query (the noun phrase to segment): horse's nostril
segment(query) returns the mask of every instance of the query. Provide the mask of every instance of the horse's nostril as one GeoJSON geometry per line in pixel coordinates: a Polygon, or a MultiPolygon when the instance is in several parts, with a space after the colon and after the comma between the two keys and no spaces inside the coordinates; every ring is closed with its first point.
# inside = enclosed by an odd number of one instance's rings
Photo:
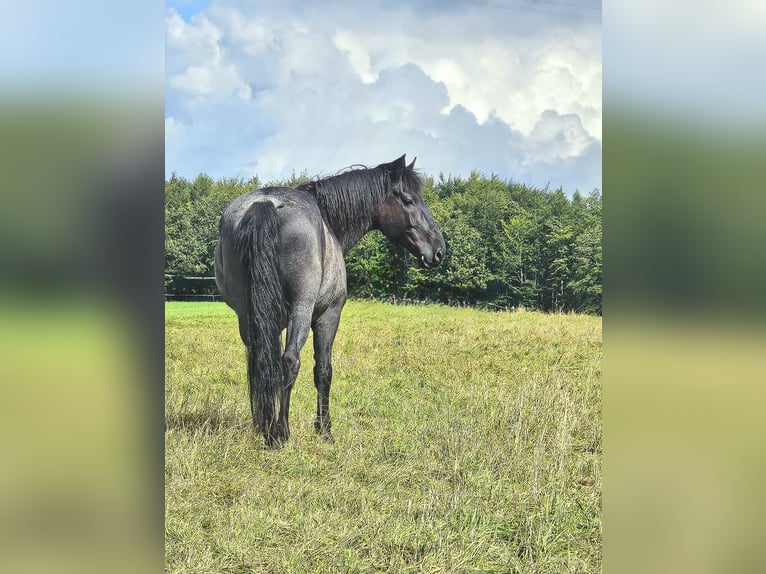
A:
{"type": "Polygon", "coordinates": [[[441,262],[443,257],[443,254],[441,249],[439,249],[435,252],[434,257],[437,262],[441,262]]]}

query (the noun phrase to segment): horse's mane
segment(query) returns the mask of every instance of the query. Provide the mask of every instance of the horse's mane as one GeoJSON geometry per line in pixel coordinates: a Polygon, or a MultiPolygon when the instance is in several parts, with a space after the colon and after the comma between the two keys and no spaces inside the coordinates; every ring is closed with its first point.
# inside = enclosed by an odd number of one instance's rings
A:
{"type": "MultiPolygon", "coordinates": [[[[391,174],[383,165],[373,168],[353,168],[336,175],[302,184],[296,188],[305,191],[314,197],[327,223],[343,245],[344,251],[351,247],[370,228],[377,209],[385,199],[391,174]]],[[[403,190],[413,193],[419,193],[422,183],[420,176],[412,169],[408,167],[403,170],[401,183],[403,190]]]]}

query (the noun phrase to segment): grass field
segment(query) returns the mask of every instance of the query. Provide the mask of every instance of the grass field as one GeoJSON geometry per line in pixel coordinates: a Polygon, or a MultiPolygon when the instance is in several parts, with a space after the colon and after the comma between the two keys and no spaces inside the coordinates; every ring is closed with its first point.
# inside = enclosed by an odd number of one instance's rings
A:
{"type": "Polygon", "coordinates": [[[303,349],[301,370],[291,401],[291,441],[282,451],[267,451],[252,430],[247,392],[244,348],[239,339],[235,315],[222,303],[167,303],[166,308],[166,571],[179,573],[302,572],[510,572],[532,573],[599,572],[601,561],[601,318],[581,315],[551,315],[529,312],[497,313],[432,306],[401,307],[353,300],[346,305],[335,346],[331,407],[335,444],[327,444],[312,433],[316,396],[312,379],[311,342],[303,349]]]}

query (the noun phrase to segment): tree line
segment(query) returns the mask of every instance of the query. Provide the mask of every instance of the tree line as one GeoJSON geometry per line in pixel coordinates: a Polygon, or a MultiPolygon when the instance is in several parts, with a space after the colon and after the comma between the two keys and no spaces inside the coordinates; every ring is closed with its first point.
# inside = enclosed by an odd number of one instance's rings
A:
{"type": "MultiPolygon", "coordinates": [[[[409,299],[494,308],[523,308],[547,311],[575,311],[601,314],[602,304],[602,203],[600,191],[595,190],[586,196],[576,191],[570,199],[560,190],[541,189],[475,172],[468,177],[424,177],[423,195],[444,235],[448,249],[444,262],[436,269],[422,270],[407,252],[392,245],[377,231],[367,234],[346,256],[348,287],[350,297],[395,300],[409,299]]],[[[250,190],[265,186],[257,178],[223,178],[216,180],[203,173],[190,181],[174,173],[165,183],[165,269],[170,276],[213,276],[214,250],[218,235],[218,221],[225,206],[234,198],[250,190]]],[[[289,179],[266,184],[293,187],[310,180],[307,174],[293,174],[289,179]]],[[[168,287],[176,279],[168,277],[168,287]]]]}

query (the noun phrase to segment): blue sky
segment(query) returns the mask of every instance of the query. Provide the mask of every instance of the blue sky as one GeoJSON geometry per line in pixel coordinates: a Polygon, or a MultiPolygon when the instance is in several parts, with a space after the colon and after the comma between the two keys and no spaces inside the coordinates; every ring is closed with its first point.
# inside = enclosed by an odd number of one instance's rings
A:
{"type": "Polygon", "coordinates": [[[166,171],[192,178],[202,171],[214,177],[258,176],[264,181],[305,170],[311,175],[329,174],[351,164],[375,165],[407,153],[426,174],[467,175],[474,169],[524,183],[587,193],[601,186],[601,4],[580,0],[569,7],[560,2],[523,0],[415,2],[329,0],[321,3],[308,1],[172,0],[166,7],[166,171]]]}
{"type": "Polygon", "coordinates": [[[175,11],[182,17],[188,21],[193,15],[204,10],[211,3],[210,0],[168,0],[166,3],[166,7],[175,11]]]}

